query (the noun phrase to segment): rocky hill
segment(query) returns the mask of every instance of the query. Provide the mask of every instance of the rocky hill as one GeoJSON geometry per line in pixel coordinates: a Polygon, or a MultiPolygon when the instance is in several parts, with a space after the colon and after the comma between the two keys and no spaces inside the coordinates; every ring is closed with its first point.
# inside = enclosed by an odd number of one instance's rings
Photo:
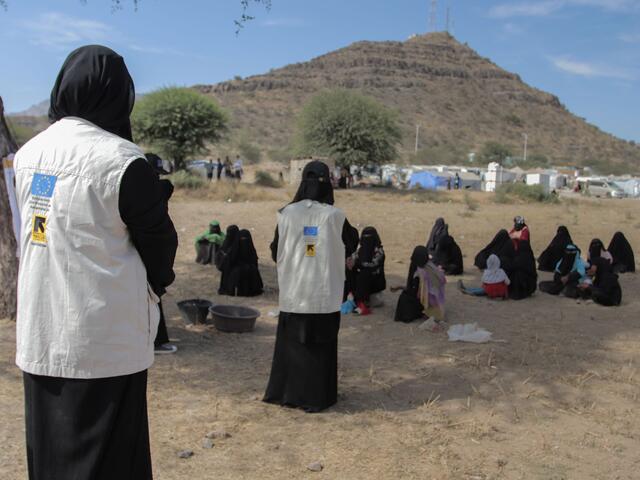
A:
{"type": "Polygon", "coordinates": [[[463,161],[469,151],[479,151],[486,142],[493,141],[509,146],[515,154],[521,152],[524,132],[528,134],[530,153],[547,156],[555,164],[591,165],[602,171],[640,171],[640,147],[610,135],[569,112],[557,97],[529,86],[516,74],[505,71],[467,46],[460,43],[446,32],[415,36],[404,42],[360,42],[305,62],[273,70],[266,74],[209,85],[198,85],[193,88],[213,97],[233,115],[233,126],[265,150],[277,153],[288,146],[293,135],[296,116],[306,101],[320,90],[339,87],[357,91],[374,97],[398,112],[404,133],[403,156],[414,150],[416,124],[421,126],[421,157],[427,161],[463,161]]]}

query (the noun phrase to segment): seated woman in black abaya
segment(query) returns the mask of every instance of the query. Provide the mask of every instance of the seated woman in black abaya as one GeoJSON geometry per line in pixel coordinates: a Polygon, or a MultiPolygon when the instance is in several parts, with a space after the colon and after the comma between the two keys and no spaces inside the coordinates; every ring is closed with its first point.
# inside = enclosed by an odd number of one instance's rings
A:
{"type": "Polygon", "coordinates": [[[562,293],[566,296],[572,298],[576,298],[580,295],[578,286],[585,283],[587,279],[585,264],[580,256],[581,252],[577,246],[571,244],[566,247],[562,258],[558,263],[554,271],[554,279],[551,281],[546,281],[540,282],[539,287],[540,291],[553,295],[558,295],[562,293]]]}
{"type": "Polygon", "coordinates": [[[500,260],[501,267],[507,274],[510,278],[515,255],[515,250],[513,242],[507,231],[503,229],[499,231],[491,242],[482,250],[477,254],[473,264],[481,270],[485,270],[487,267],[487,260],[490,255],[494,254],[498,256],[500,260]]]}
{"type": "Polygon", "coordinates": [[[509,286],[509,298],[515,300],[520,300],[531,296],[536,291],[537,285],[537,275],[535,258],[528,240],[520,240],[518,249],[515,255],[511,270],[509,276],[511,282],[509,286]]]}
{"type": "Polygon", "coordinates": [[[362,232],[359,249],[354,254],[351,261],[353,276],[353,291],[354,297],[357,307],[357,313],[364,315],[370,314],[372,296],[386,290],[386,282],[384,269],[385,255],[383,247],[378,233],[374,227],[366,227],[362,232]]]}
{"type": "Polygon", "coordinates": [[[426,246],[430,259],[435,255],[438,245],[440,241],[449,235],[448,230],[448,226],[443,218],[441,217],[436,219],[429,236],[426,246]]]}
{"type": "Polygon", "coordinates": [[[432,260],[435,265],[441,267],[446,275],[461,275],[463,272],[463,259],[461,249],[455,241],[453,237],[447,234],[446,236],[439,241],[434,255],[433,256],[432,260]]]}
{"type": "Polygon", "coordinates": [[[545,250],[543,251],[538,260],[538,268],[540,271],[553,272],[558,263],[562,258],[567,245],[573,244],[569,231],[566,226],[559,226],[555,236],[545,250]]]}
{"type": "Polygon", "coordinates": [[[423,246],[416,246],[412,254],[406,285],[399,297],[395,314],[395,321],[409,323],[415,320],[431,316],[436,322],[444,321],[445,317],[445,293],[446,277],[440,268],[436,266],[429,260],[428,249],[423,246]]]}
{"type": "Polygon", "coordinates": [[[237,226],[233,225],[228,227],[226,237],[216,256],[216,265],[222,274],[218,293],[222,295],[249,297],[261,295],[263,291],[263,282],[258,267],[258,257],[252,240],[251,233],[247,230],[239,230],[237,226]]]}
{"type": "Polygon", "coordinates": [[[613,237],[609,245],[608,250],[613,258],[613,269],[614,273],[620,273],[635,272],[635,259],[633,250],[622,232],[616,232],[613,237]]]}
{"type": "Polygon", "coordinates": [[[616,306],[620,305],[622,296],[622,291],[618,281],[618,275],[613,272],[613,268],[610,262],[602,256],[593,260],[587,274],[593,276],[593,280],[592,285],[583,284],[579,286],[579,297],[590,299],[599,304],[605,306],[616,306]]]}

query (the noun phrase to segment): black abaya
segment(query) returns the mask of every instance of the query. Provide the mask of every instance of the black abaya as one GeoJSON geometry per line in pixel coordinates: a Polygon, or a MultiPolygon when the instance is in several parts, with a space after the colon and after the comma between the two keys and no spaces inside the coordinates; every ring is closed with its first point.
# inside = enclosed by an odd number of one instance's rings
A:
{"type": "Polygon", "coordinates": [[[419,301],[419,279],[414,276],[419,266],[423,267],[428,263],[429,259],[428,248],[421,246],[416,246],[412,254],[406,284],[398,300],[395,313],[394,320],[398,322],[410,323],[418,319],[423,318],[424,305],[419,301]]]}
{"type": "Polygon", "coordinates": [[[308,412],[319,412],[335,404],[337,400],[337,345],[340,322],[340,313],[326,314],[297,314],[281,312],[279,317],[275,348],[271,372],[264,399],[265,402],[303,409],[308,412]]]}
{"type": "Polygon", "coordinates": [[[615,273],[620,273],[635,272],[635,259],[633,250],[622,232],[616,232],[612,238],[608,248],[609,253],[613,256],[613,269],[615,273]]]}
{"type": "Polygon", "coordinates": [[[461,275],[463,272],[463,256],[460,248],[452,236],[447,235],[439,241],[433,259],[434,264],[441,267],[447,275],[461,275]]]}
{"type": "Polygon", "coordinates": [[[369,300],[371,295],[384,291],[386,288],[386,280],[384,268],[385,258],[384,252],[379,235],[374,227],[366,227],[362,232],[360,240],[360,248],[358,249],[356,261],[352,272],[353,276],[346,276],[354,282],[353,291],[356,302],[365,302],[369,300]]]}
{"type": "Polygon", "coordinates": [[[511,271],[508,275],[511,282],[509,286],[509,298],[516,300],[520,300],[531,296],[535,291],[537,287],[537,275],[535,259],[529,241],[521,240],[518,249],[516,253],[511,271]]]}
{"type": "Polygon", "coordinates": [[[515,249],[512,241],[507,231],[503,229],[499,231],[491,242],[482,250],[475,257],[474,265],[481,270],[485,270],[487,265],[487,260],[490,255],[494,254],[498,256],[501,262],[501,267],[509,276],[509,271],[512,267],[513,261],[515,254],[515,249]]]}
{"type": "Polygon", "coordinates": [[[247,230],[240,230],[237,235],[237,240],[234,240],[226,252],[222,267],[222,276],[219,294],[244,297],[251,297],[263,294],[263,283],[258,266],[258,257],[252,239],[250,232],[247,230]]]}
{"type": "Polygon", "coordinates": [[[28,471],[30,480],[151,480],[152,472],[149,442],[146,393],[147,370],[135,374],[108,378],[85,380],[40,376],[24,373],[26,435],[28,471]]]}
{"type": "Polygon", "coordinates": [[[541,271],[550,272],[554,271],[558,263],[562,258],[566,246],[573,243],[568,230],[564,225],[557,228],[557,233],[548,246],[541,254],[538,260],[538,269],[541,271]]]}
{"type": "Polygon", "coordinates": [[[448,226],[443,218],[438,218],[435,222],[430,233],[426,246],[428,250],[429,255],[432,256],[436,253],[439,242],[448,235],[448,226]]]}
{"type": "Polygon", "coordinates": [[[597,303],[604,306],[616,306],[620,305],[622,297],[622,291],[618,279],[618,275],[614,273],[613,268],[609,261],[602,258],[598,258],[591,263],[596,266],[596,273],[593,281],[593,285],[587,290],[587,294],[597,303]]]}

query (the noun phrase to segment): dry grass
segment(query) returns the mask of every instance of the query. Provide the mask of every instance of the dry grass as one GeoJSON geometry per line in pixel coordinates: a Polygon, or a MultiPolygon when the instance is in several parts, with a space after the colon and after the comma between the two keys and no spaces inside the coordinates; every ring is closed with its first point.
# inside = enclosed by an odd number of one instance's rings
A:
{"type": "MultiPolygon", "coordinates": [[[[180,348],[178,355],[159,357],[150,372],[149,403],[154,471],[159,479],[296,479],[308,476],[336,479],[424,478],[429,479],[636,479],[640,425],[640,328],[636,319],[640,313],[640,275],[623,275],[624,305],[611,309],[538,294],[520,302],[497,302],[460,295],[452,278],[447,287],[447,316],[450,323],[477,323],[505,342],[481,345],[448,343],[445,334],[435,334],[392,321],[398,294],[384,293],[385,306],[369,317],[343,316],[340,338],[339,405],[322,414],[312,415],[260,403],[269,372],[276,322],[268,313],[277,309],[276,274],[268,253],[277,209],[292,197],[291,191],[222,184],[192,193],[177,192],[170,209],[182,242],[176,262],[177,279],[164,300],[171,334],[180,348]],[[252,229],[268,294],[251,300],[221,298],[215,293],[219,276],[211,267],[195,265],[192,240],[212,218],[252,229]],[[254,333],[247,335],[221,334],[207,327],[187,329],[180,319],[174,302],[189,297],[204,297],[219,303],[248,303],[263,312],[254,333]],[[233,435],[207,451],[200,446],[204,434],[221,427],[233,435]],[[190,460],[179,460],[175,452],[188,447],[196,452],[190,460]],[[325,471],[313,475],[305,466],[320,459],[325,471]],[[225,202],[230,194],[246,200],[225,202]]],[[[470,266],[474,254],[517,214],[525,216],[531,228],[534,252],[540,253],[561,223],[569,226],[573,239],[584,248],[594,236],[607,241],[637,210],[637,201],[577,199],[569,211],[565,204],[495,205],[488,194],[468,193],[482,214],[464,218],[458,212],[468,201],[463,192],[445,193],[446,202],[414,202],[411,195],[362,191],[336,192],[337,203],[355,226],[376,225],[386,248],[388,282],[402,284],[413,246],[424,243],[435,218],[443,215],[466,257],[465,283],[477,284],[479,274],[470,266]],[[581,220],[572,226],[574,215],[581,220]]],[[[13,365],[15,324],[0,320],[0,472],[3,480],[25,478],[22,389],[20,374],[13,365]]],[[[640,246],[640,229],[625,230],[632,245],[640,246]]]]}

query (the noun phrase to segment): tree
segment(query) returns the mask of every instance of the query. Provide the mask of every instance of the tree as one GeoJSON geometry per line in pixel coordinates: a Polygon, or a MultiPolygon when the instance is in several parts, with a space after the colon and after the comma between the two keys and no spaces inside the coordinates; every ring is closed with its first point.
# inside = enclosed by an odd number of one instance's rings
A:
{"type": "MultiPolygon", "coordinates": [[[[0,284],[0,318],[10,317],[15,319],[16,309],[16,293],[18,266],[16,255],[16,243],[12,227],[10,207],[7,192],[2,162],[0,161],[0,284]]],[[[10,132],[4,117],[3,100],[0,96],[0,160],[10,153],[14,153],[17,149],[17,145],[10,132]]]]}
{"type": "Polygon", "coordinates": [[[299,118],[297,128],[298,154],[328,156],[332,158],[340,165],[346,166],[353,165],[380,164],[394,159],[397,155],[396,145],[401,141],[401,131],[397,123],[397,117],[395,113],[372,98],[342,90],[334,90],[321,93],[312,98],[305,106],[299,118]]]}
{"type": "Polygon", "coordinates": [[[206,151],[206,142],[215,143],[222,139],[228,128],[228,116],[212,99],[190,89],[170,87],[158,90],[145,96],[136,104],[132,116],[132,127],[136,141],[146,143],[158,149],[168,157],[174,160],[176,169],[185,169],[185,160],[194,155],[206,151]]]}
{"type": "Polygon", "coordinates": [[[496,142],[491,141],[486,143],[485,144],[480,153],[480,159],[487,163],[495,162],[501,164],[508,158],[512,156],[512,152],[510,151],[509,147],[496,142]]]}

